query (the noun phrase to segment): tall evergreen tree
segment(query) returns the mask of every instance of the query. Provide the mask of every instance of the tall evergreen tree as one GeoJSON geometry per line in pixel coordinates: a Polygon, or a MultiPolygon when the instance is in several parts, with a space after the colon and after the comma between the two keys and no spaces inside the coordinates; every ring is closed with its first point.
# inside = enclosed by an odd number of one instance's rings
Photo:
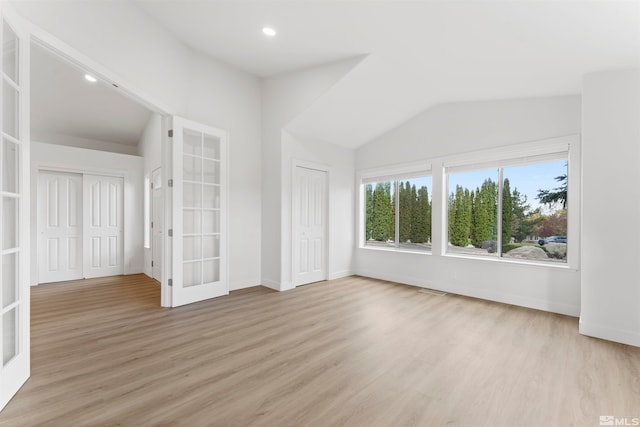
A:
{"type": "Polygon", "coordinates": [[[373,188],[372,184],[366,184],[366,215],[365,236],[365,240],[369,240],[372,238],[373,210],[373,188]]]}
{"type": "Polygon", "coordinates": [[[503,182],[502,209],[502,245],[510,243],[512,234],[513,204],[509,180],[506,177],[503,182]]]}
{"type": "Polygon", "coordinates": [[[389,231],[393,228],[394,220],[393,209],[391,197],[391,190],[389,181],[382,183],[377,183],[372,196],[371,238],[378,241],[388,241],[391,235],[389,231]]]}
{"type": "MultiPolygon", "coordinates": [[[[416,193],[416,200],[413,209],[411,235],[411,241],[414,243],[425,243],[429,241],[430,233],[430,207],[427,187],[423,186],[416,193]]],[[[415,185],[412,190],[415,191],[415,185]]]]}
{"type": "Polygon", "coordinates": [[[470,232],[471,218],[471,207],[470,203],[471,197],[468,189],[463,189],[459,184],[456,188],[454,203],[454,223],[450,239],[451,243],[456,246],[465,246],[467,245],[470,232]]]}
{"type": "Polygon", "coordinates": [[[409,181],[404,182],[400,182],[399,187],[399,242],[405,242],[410,240],[412,223],[412,212],[411,187],[409,181]]]}
{"type": "Polygon", "coordinates": [[[472,237],[472,244],[477,247],[481,247],[484,241],[495,240],[497,236],[496,234],[497,196],[497,184],[490,179],[486,179],[480,188],[476,190],[476,194],[474,200],[474,207],[473,211],[474,217],[472,221],[473,229],[471,233],[472,237]]]}

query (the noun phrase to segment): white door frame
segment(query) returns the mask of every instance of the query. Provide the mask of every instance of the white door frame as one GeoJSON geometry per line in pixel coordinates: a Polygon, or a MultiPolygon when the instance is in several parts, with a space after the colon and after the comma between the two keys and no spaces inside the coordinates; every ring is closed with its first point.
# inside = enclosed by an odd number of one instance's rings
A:
{"type": "MultiPolygon", "coordinates": [[[[158,191],[161,202],[161,206],[164,207],[164,183],[158,188],[155,187],[154,175],[158,174],[161,183],[164,178],[163,177],[162,167],[159,167],[151,171],[151,198],[151,216],[150,220],[152,225],[150,235],[152,267],[151,268],[151,277],[161,282],[162,280],[164,267],[163,263],[164,255],[163,257],[166,225],[162,221],[162,229],[158,238],[161,244],[159,253],[155,253],[156,244],[155,240],[156,230],[156,225],[154,219],[157,213],[155,206],[155,192],[158,191]],[[158,280],[154,275],[154,264],[157,260],[160,264],[160,277],[158,280]]],[[[160,207],[159,212],[164,220],[164,209],[160,207]]]]}
{"type": "MultiPolygon", "coordinates": [[[[170,119],[175,112],[174,108],[167,105],[142,90],[116,73],[34,24],[18,16],[19,20],[26,30],[29,43],[35,43],[58,55],[66,60],[87,71],[101,80],[112,83],[124,95],[141,104],[162,116],[162,166],[165,172],[165,184],[167,176],[171,176],[170,140],[166,134],[170,128],[170,119]]],[[[161,307],[171,307],[171,290],[167,280],[170,276],[171,248],[169,239],[165,239],[163,247],[163,269],[161,287],[161,307]]],[[[171,199],[168,186],[164,185],[165,227],[170,224],[171,199]]]]}
{"type": "Polygon", "coordinates": [[[331,221],[330,217],[331,183],[331,167],[327,165],[298,159],[292,159],[291,178],[291,263],[291,285],[293,289],[298,286],[295,281],[296,259],[297,255],[295,254],[296,240],[299,227],[295,218],[295,201],[297,198],[296,193],[295,172],[298,167],[316,170],[327,173],[327,184],[325,196],[325,216],[326,220],[325,233],[325,257],[326,263],[325,280],[329,280],[330,274],[330,233],[331,221]]]}

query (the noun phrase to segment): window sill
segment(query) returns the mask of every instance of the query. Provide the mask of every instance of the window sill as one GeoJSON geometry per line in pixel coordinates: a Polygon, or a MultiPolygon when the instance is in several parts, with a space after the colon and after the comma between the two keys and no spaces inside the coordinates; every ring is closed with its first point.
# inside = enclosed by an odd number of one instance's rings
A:
{"type": "Polygon", "coordinates": [[[359,249],[375,251],[392,252],[402,253],[406,253],[422,255],[432,255],[432,251],[421,251],[408,249],[404,248],[386,247],[364,246],[360,246],[359,249]]]}
{"type": "Polygon", "coordinates": [[[449,253],[445,253],[441,257],[462,259],[483,262],[488,262],[508,264],[547,269],[554,269],[572,271],[576,272],[579,270],[567,263],[539,262],[532,260],[517,259],[501,257],[488,257],[459,254],[449,253]]]}

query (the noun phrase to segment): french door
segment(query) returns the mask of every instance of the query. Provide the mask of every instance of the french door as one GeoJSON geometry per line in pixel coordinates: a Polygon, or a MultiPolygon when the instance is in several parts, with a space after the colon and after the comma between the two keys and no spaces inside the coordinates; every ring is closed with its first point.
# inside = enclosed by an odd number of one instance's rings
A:
{"type": "Polygon", "coordinates": [[[2,51],[0,78],[0,139],[0,213],[2,225],[0,232],[0,249],[1,253],[0,274],[2,280],[0,296],[0,408],[1,410],[30,376],[30,332],[29,328],[30,302],[28,274],[29,238],[29,202],[28,198],[29,176],[29,113],[28,40],[13,23],[4,5],[0,4],[0,44],[2,51]]]}
{"type": "Polygon", "coordinates": [[[173,171],[173,224],[172,235],[173,254],[172,303],[174,307],[228,294],[229,290],[227,275],[227,203],[226,162],[228,138],[227,132],[175,116],[173,122],[173,147],[172,151],[173,171]]]}

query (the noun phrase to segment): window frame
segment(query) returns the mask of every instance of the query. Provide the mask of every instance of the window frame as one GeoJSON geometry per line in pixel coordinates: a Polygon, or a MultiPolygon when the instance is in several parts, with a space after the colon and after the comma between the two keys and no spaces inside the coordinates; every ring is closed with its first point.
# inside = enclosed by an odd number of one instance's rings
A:
{"type": "MultiPolygon", "coordinates": [[[[430,197],[432,202],[434,201],[433,189],[434,184],[432,166],[429,162],[422,161],[412,163],[399,165],[386,168],[380,168],[367,170],[360,173],[358,178],[360,195],[358,207],[360,211],[358,229],[358,248],[382,251],[403,252],[427,255],[433,254],[433,237],[431,241],[432,246],[430,250],[420,250],[400,247],[400,227],[399,202],[399,181],[408,180],[415,178],[430,177],[431,181],[430,197]],[[394,221],[394,247],[379,246],[379,247],[367,245],[366,234],[366,185],[391,181],[394,194],[394,203],[396,215],[394,221]]],[[[433,208],[432,206],[431,217],[432,231],[433,229],[433,208]]]]}
{"type": "Polygon", "coordinates": [[[580,215],[579,211],[580,203],[580,143],[579,135],[568,136],[512,145],[506,147],[466,153],[458,156],[452,156],[443,159],[441,171],[442,175],[442,221],[441,226],[442,236],[440,250],[441,255],[445,257],[470,259],[481,261],[520,264],[542,267],[579,270],[580,226],[580,215]],[[502,211],[503,169],[508,167],[519,166],[535,163],[539,160],[554,161],[563,160],[567,162],[568,187],[567,204],[567,240],[572,243],[568,245],[566,262],[562,263],[533,260],[508,258],[502,255],[502,211]],[[449,173],[484,169],[493,168],[498,169],[497,241],[496,256],[484,256],[468,254],[452,253],[448,251],[448,236],[449,216],[448,207],[449,173]]]}
{"type": "Polygon", "coordinates": [[[579,271],[580,267],[581,189],[581,138],[579,134],[569,134],[564,136],[513,143],[505,145],[496,144],[487,148],[425,158],[416,162],[360,170],[356,172],[356,232],[356,249],[432,255],[439,259],[464,259],[470,262],[496,262],[508,265],[522,265],[533,268],[579,271]],[[505,162],[546,155],[566,151],[568,179],[567,222],[567,238],[570,243],[567,248],[567,263],[543,262],[513,258],[477,256],[447,253],[448,231],[448,180],[445,172],[447,167],[505,162]],[[432,204],[431,219],[432,223],[431,238],[432,246],[430,251],[415,251],[392,247],[374,247],[365,245],[366,219],[366,189],[363,180],[389,178],[419,171],[432,178],[431,200],[432,204]]]}

